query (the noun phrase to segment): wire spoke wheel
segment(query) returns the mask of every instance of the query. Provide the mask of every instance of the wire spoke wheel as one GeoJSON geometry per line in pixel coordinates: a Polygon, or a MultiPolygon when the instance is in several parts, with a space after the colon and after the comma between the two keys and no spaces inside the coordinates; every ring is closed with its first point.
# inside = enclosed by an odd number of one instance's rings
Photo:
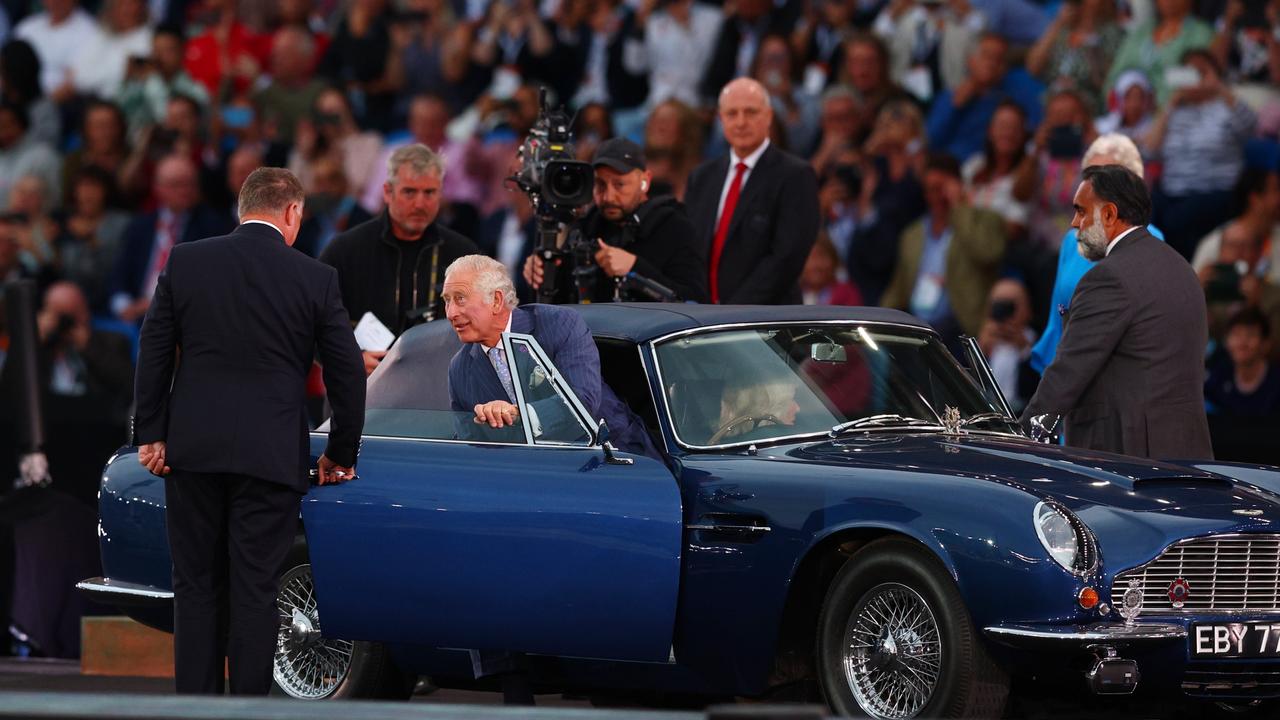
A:
{"type": "Polygon", "coordinates": [[[278,623],[277,647],[274,660],[273,675],[276,684],[289,696],[301,699],[324,699],[335,692],[351,670],[354,646],[350,641],[322,637],[310,564],[301,564],[293,567],[283,575],[277,597],[278,623]]]}
{"type": "Polygon", "coordinates": [[[917,716],[929,702],[940,680],[943,647],[938,622],[928,604],[914,589],[898,583],[883,583],[869,590],[856,604],[845,625],[843,649],[841,653],[845,678],[859,706],[872,717],[894,720],[903,720],[917,716]]]}

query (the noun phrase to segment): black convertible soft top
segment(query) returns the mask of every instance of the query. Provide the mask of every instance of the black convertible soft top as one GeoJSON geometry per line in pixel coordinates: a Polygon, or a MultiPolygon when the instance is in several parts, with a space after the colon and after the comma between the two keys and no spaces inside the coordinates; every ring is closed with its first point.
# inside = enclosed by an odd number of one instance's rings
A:
{"type": "Polygon", "coordinates": [[[675,332],[701,327],[727,324],[838,320],[893,323],[923,328],[930,327],[913,316],[899,311],[875,307],[847,306],[677,304],[673,303],[609,303],[572,306],[581,313],[595,336],[622,339],[640,343],[675,332]]]}
{"type": "MultiPolygon", "coordinates": [[[[826,306],[736,306],[660,303],[609,303],[567,306],[580,312],[595,336],[641,343],[672,333],[700,327],[742,323],[839,320],[892,323],[927,328],[926,324],[903,312],[872,307],[826,306]]],[[[450,360],[461,345],[449,323],[442,319],[412,328],[397,340],[378,369],[369,379],[367,408],[448,409],[447,369],[450,360]]]]}

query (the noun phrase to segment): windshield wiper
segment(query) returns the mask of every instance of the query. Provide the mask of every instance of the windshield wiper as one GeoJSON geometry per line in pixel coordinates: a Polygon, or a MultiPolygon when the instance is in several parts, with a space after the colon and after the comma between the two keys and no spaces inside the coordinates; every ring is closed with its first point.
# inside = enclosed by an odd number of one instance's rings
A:
{"type": "Polygon", "coordinates": [[[833,426],[829,434],[833,437],[847,431],[861,428],[874,427],[941,427],[935,422],[891,413],[873,415],[855,419],[833,426]]]}
{"type": "Polygon", "coordinates": [[[1016,422],[1002,413],[994,412],[982,412],[965,418],[960,422],[959,427],[964,428],[984,422],[992,420],[999,420],[1009,424],[1016,422]]]}

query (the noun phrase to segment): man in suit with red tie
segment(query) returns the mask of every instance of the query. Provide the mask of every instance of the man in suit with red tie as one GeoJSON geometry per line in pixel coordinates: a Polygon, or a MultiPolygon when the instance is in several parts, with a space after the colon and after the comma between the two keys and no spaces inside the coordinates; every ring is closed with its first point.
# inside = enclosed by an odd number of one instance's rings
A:
{"type": "Polygon", "coordinates": [[[815,174],[807,162],[771,145],[768,139],[773,117],[769,96],[762,84],[746,77],[729,82],[719,94],[718,114],[731,153],[698,166],[689,178],[685,201],[709,266],[709,288],[712,302],[728,304],[799,304],[802,300],[798,280],[819,228],[818,186],[815,174]]]}

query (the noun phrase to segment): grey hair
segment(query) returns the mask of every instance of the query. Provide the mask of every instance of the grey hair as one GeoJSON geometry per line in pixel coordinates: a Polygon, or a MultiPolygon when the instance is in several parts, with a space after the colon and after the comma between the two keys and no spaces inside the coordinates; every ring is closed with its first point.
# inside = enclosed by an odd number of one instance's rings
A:
{"type": "Polygon", "coordinates": [[[1119,133],[1108,133],[1098,137],[1087,149],[1082,159],[1082,167],[1088,167],[1095,158],[1105,156],[1134,173],[1140,178],[1144,177],[1144,166],[1140,152],[1133,140],[1127,136],[1119,133]]]}
{"type": "Polygon", "coordinates": [[[833,85],[824,91],[821,96],[820,104],[825,105],[828,101],[848,99],[852,101],[861,108],[862,100],[852,88],[844,85],[833,85]]]}
{"type": "Polygon", "coordinates": [[[475,273],[473,290],[483,293],[486,303],[493,301],[494,292],[501,292],[505,304],[508,309],[514,309],[519,303],[511,277],[506,267],[500,262],[488,256],[477,254],[473,254],[460,257],[451,263],[445,271],[445,278],[459,271],[475,273]]]}
{"type": "Polygon", "coordinates": [[[445,175],[445,167],[444,160],[427,146],[419,143],[414,143],[397,149],[390,156],[387,162],[387,184],[394,185],[397,174],[400,168],[407,165],[415,175],[419,175],[434,171],[442,182],[445,175]]]}
{"type": "Polygon", "coordinates": [[[302,185],[295,175],[286,169],[274,167],[259,167],[251,172],[244,182],[238,197],[237,216],[242,218],[248,215],[260,213],[272,214],[283,213],[289,205],[296,202],[300,205],[305,201],[305,195],[302,185]]]}

